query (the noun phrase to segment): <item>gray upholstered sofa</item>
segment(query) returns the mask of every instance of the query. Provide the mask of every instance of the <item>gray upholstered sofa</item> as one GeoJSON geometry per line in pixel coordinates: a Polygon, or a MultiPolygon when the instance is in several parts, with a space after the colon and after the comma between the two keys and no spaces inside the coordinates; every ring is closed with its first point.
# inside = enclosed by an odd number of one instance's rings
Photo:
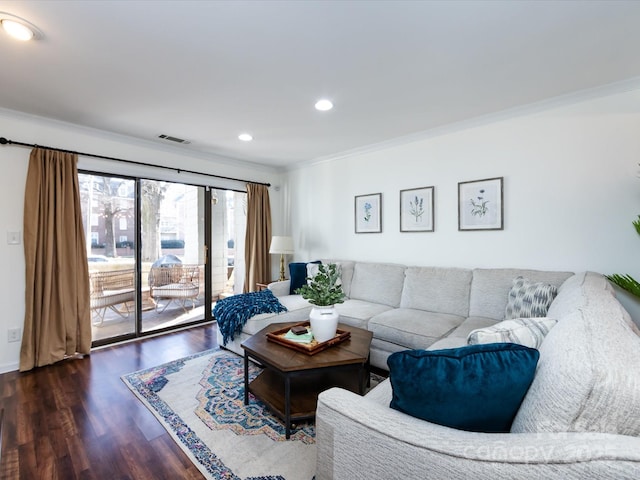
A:
{"type": "MultiPolygon", "coordinates": [[[[554,272],[513,269],[459,269],[342,261],[342,283],[348,299],[337,307],[343,323],[367,328],[373,332],[371,359],[374,366],[387,369],[386,360],[391,353],[407,349],[439,349],[464,346],[471,330],[490,326],[502,321],[513,279],[518,276],[559,286],[559,292],[546,315],[558,320],[540,347],[540,358],[535,378],[516,416],[511,433],[493,434],[461,431],[414,418],[389,407],[393,389],[388,379],[363,397],[337,387],[319,394],[316,423],[317,445],[317,479],[465,479],[564,478],[640,479],[640,336],[637,328],[615,297],[611,287],[602,274],[554,272]]],[[[242,354],[240,342],[270,323],[306,320],[311,306],[298,295],[289,295],[289,281],[272,283],[269,287],[289,311],[285,313],[257,315],[248,321],[240,335],[225,347],[242,354]]]]}
{"type": "MultiPolygon", "coordinates": [[[[571,275],[557,273],[475,270],[471,272],[432,269],[411,271],[406,269],[406,283],[431,271],[430,289],[424,289],[424,297],[437,294],[436,305],[410,305],[439,309],[454,297],[439,294],[438,284],[451,294],[458,287],[460,303],[439,314],[440,321],[453,329],[429,346],[429,342],[448,326],[437,331],[425,328],[423,338],[419,338],[419,322],[428,320],[420,313],[414,315],[415,340],[401,340],[412,348],[423,345],[431,349],[464,345],[469,328],[494,322],[504,308],[506,281],[509,276],[522,273],[536,279],[560,282],[564,279],[547,315],[558,320],[539,348],[540,358],[534,379],[515,418],[510,433],[480,433],[457,430],[418,419],[390,408],[393,388],[387,379],[363,397],[335,387],[319,395],[316,421],[317,461],[317,479],[397,479],[418,478],[441,479],[640,479],[640,339],[637,327],[616,299],[610,286],[603,276],[593,273],[571,275]],[[467,297],[460,278],[470,277],[467,297]]],[[[371,318],[367,326],[377,332],[378,360],[396,346],[408,331],[392,333],[391,319],[406,306],[407,286],[405,282],[398,310],[389,310],[371,318]]],[[[388,303],[399,298],[396,292],[384,300],[388,303]]]]}
{"type": "MultiPolygon", "coordinates": [[[[515,277],[523,276],[535,282],[545,282],[559,287],[573,273],[517,269],[472,269],[406,266],[396,264],[338,261],[341,267],[343,288],[348,300],[336,306],[342,323],[367,329],[373,332],[371,351],[371,365],[387,370],[386,360],[391,353],[408,349],[447,348],[465,344],[469,333],[475,329],[491,326],[503,320],[509,292],[515,277]]],[[[269,288],[289,311],[284,313],[255,315],[245,325],[241,333],[223,347],[243,355],[240,343],[270,323],[307,320],[311,305],[299,295],[291,295],[289,281],[270,283],[269,288]]],[[[223,345],[222,335],[218,332],[218,344],[223,345]]],[[[321,260],[326,263],[332,260],[321,260]]]]}

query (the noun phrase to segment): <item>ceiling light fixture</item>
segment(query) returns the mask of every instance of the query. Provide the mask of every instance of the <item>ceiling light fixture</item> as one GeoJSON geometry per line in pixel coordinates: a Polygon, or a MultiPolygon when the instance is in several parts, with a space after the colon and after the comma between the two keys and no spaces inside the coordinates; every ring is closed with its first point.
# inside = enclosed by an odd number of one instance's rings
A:
{"type": "Polygon", "coordinates": [[[0,22],[5,32],[12,37],[21,41],[29,41],[29,40],[42,38],[42,34],[39,29],[29,22],[21,18],[11,14],[3,12],[0,12],[0,22]]]}
{"type": "Polygon", "coordinates": [[[247,133],[243,133],[238,136],[239,141],[240,140],[246,142],[252,141],[253,139],[252,135],[251,135],[247,133]]]}
{"type": "Polygon", "coordinates": [[[327,111],[332,109],[333,108],[333,104],[330,100],[324,99],[320,99],[322,100],[317,101],[315,105],[315,108],[320,111],[327,111]]]}

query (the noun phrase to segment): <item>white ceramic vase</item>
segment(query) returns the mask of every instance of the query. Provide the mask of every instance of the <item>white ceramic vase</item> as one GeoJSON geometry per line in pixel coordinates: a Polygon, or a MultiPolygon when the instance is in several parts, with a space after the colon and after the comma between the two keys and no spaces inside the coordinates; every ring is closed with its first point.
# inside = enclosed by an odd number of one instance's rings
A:
{"type": "Polygon", "coordinates": [[[313,307],[309,315],[310,321],[310,326],[314,337],[319,343],[327,341],[335,337],[336,334],[339,315],[334,306],[329,306],[325,307],[313,307]]]}

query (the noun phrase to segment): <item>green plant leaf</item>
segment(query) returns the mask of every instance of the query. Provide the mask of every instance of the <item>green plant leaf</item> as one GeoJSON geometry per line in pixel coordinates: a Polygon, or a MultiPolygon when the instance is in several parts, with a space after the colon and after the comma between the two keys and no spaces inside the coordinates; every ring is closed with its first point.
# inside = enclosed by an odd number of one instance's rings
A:
{"type": "Polygon", "coordinates": [[[633,224],[638,234],[640,235],[640,215],[638,215],[638,219],[633,222],[633,224]]]}
{"type": "Polygon", "coordinates": [[[623,289],[631,293],[636,296],[640,297],[640,282],[639,282],[629,275],[611,274],[613,275],[606,275],[606,278],[613,283],[623,289]]]}
{"type": "Polygon", "coordinates": [[[319,306],[330,306],[339,303],[343,303],[346,296],[343,291],[341,285],[336,285],[340,275],[336,264],[320,264],[316,275],[313,279],[309,278],[310,282],[296,290],[295,293],[300,294],[303,298],[308,300],[311,304],[319,306]]]}
{"type": "MultiPolygon", "coordinates": [[[[604,275],[608,280],[621,288],[629,292],[638,297],[640,297],[640,282],[636,281],[634,278],[629,275],[611,274],[613,275],[604,275]]],[[[640,215],[638,215],[638,219],[634,220],[632,223],[635,228],[636,232],[640,235],[640,215]]]]}

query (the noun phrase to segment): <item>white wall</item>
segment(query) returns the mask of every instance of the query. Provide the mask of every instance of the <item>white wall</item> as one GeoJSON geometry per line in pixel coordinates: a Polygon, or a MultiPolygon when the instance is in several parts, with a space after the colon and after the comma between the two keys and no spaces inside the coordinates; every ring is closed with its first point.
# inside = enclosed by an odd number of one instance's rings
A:
{"type": "MultiPolygon", "coordinates": [[[[42,120],[0,110],[0,136],[22,142],[52,146],[272,183],[270,190],[274,235],[292,234],[296,243],[296,261],[327,257],[412,264],[469,267],[516,267],[578,271],[587,269],[607,273],[628,273],[640,279],[640,240],[630,223],[640,212],[640,181],[637,177],[640,154],[640,89],[499,121],[377,151],[303,167],[283,175],[269,169],[180,153],[179,149],[164,149],[100,132],[42,120]],[[457,232],[457,182],[497,176],[505,177],[505,227],[504,231],[457,232]],[[435,185],[435,233],[399,233],[399,190],[435,185]],[[354,234],[354,195],[382,192],[383,196],[383,234],[354,234]]],[[[24,263],[22,246],[7,245],[4,239],[7,231],[22,230],[23,199],[29,148],[0,146],[3,173],[0,177],[0,261],[0,286],[3,314],[0,318],[0,372],[17,369],[20,343],[7,343],[7,329],[22,326],[24,314],[24,263]]],[[[115,167],[95,160],[81,159],[81,165],[130,174],[144,173],[144,168],[115,167]]],[[[625,293],[618,295],[636,322],[640,324],[640,303],[625,293]]],[[[189,182],[189,175],[157,171],[156,177],[189,182]]],[[[277,257],[273,260],[272,271],[277,272],[277,257]]]]}
{"type": "MultiPolygon", "coordinates": [[[[299,168],[290,172],[287,193],[298,261],[323,257],[391,262],[415,265],[474,267],[516,267],[575,271],[592,270],[604,273],[628,273],[640,280],[640,239],[631,224],[640,212],[640,180],[637,176],[640,159],[640,89],[519,116],[401,145],[299,168]],[[457,213],[457,182],[504,176],[504,231],[458,232],[457,213]],[[399,190],[435,185],[435,233],[399,233],[399,190]],[[383,232],[379,234],[354,234],[354,196],[378,192],[383,196],[383,232]]],[[[640,324],[640,306],[632,296],[619,296],[636,321],[640,324]]]]}
{"type": "MultiPolygon", "coordinates": [[[[125,159],[168,166],[273,184],[270,193],[274,230],[284,228],[282,191],[276,191],[275,185],[282,185],[283,174],[272,169],[219,158],[214,158],[185,153],[174,147],[157,147],[149,142],[139,142],[123,137],[61,123],[48,121],[0,109],[0,136],[16,141],[55,147],[125,159]]],[[[10,231],[22,231],[24,192],[30,149],[16,146],[0,146],[0,160],[3,168],[0,178],[0,297],[2,304],[2,314],[0,318],[0,373],[17,369],[21,342],[9,343],[7,338],[8,328],[22,328],[24,317],[25,268],[23,245],[7,245],[6,233],[10,231]]],[[[107,162],[81,157],[78,164],[83,168],[91,168],[101,171],[133,175],[138,174],[150,177],[197,184],[210,184],[224,188],[244,189],[244,183],[225,182],[187,174],[107,162]]]]}

